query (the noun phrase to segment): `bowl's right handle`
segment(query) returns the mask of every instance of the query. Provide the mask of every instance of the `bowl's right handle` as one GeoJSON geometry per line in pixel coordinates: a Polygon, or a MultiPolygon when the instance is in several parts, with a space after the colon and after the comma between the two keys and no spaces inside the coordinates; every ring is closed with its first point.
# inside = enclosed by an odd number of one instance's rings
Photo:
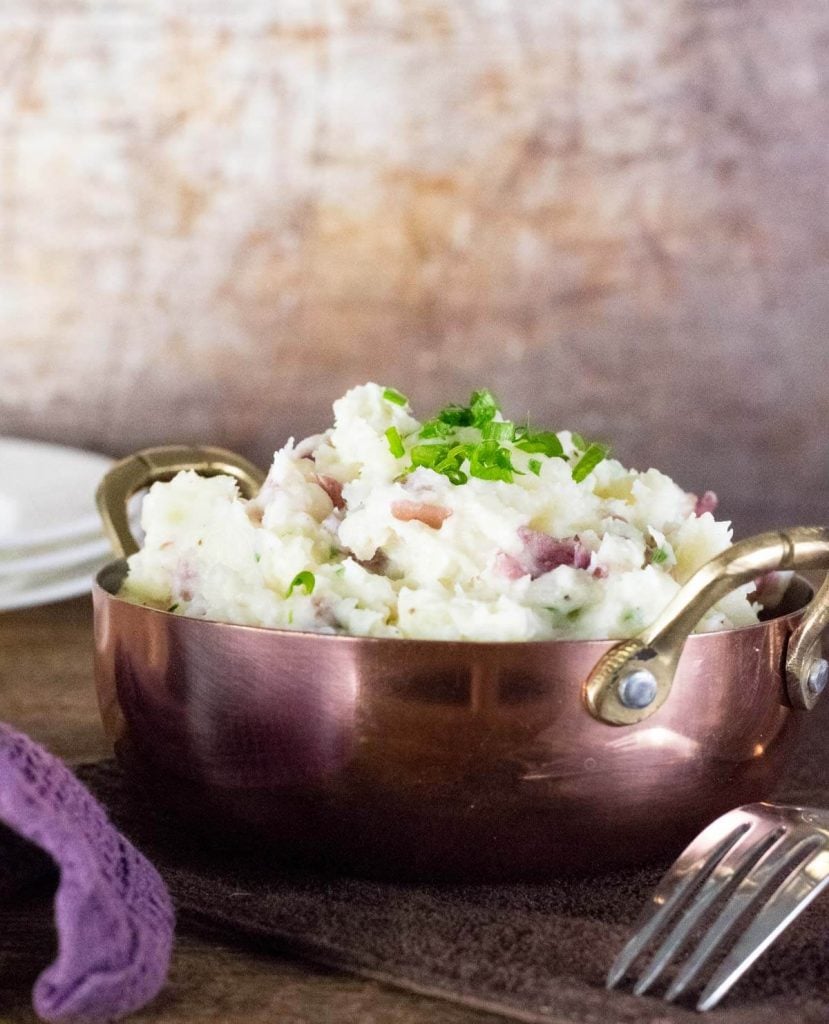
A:
{"type": "MultiPolygon", "coordinates": [[[[631,725],[652,715],[667,699],[686,638],[707,610],[730,591],[770,571],[794,569],[809,570],[829,569],[829,527],[798,527],[785,531],[765,533],[737,543],[698,569],[655,622],[638,636],[617,644],[601,658],[584,684],[584,697],[588,710],[597,719],[613,725],[631,725]]],[[[829,622],[829,578],[808,607],[789,644],[786,666],[787,691],[794,707],[811,709],[827,682],[829,667],[820,655],[820,635],[829,622]]]]}
{"type": "Polygon", "coordinates": [[[793,706],[808,710],[812,709],[829,681],[829,665],[822,656],[821,643],[822,635],[829,621],[829,574],[824,581],[789,641],[786,665],[786,680],[788,693],[793,706]]]}
{"type": "Polygon", "coordinates": [[[235,453],[218,448],[204,447],[161,446],[142,450],[116,463],[103,478],[97,490],[96,501],[107,534],[116,552],[123,558],[138,552],[139,546],[132,534],[128,514],[128,501],[135,493],[155,482],[169,480],[180,471],[193,470],[204,476],[229,475],[235,478],[244,497],[250,498],[256,495],[266,476],[258,467],[235,453]]]}

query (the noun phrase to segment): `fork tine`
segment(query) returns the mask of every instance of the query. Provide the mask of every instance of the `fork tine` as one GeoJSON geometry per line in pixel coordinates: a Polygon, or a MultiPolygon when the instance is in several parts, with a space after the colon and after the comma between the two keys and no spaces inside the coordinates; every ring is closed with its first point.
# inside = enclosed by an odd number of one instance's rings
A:
{"type": "MultiPolygon", "coordinates": [[[[702,878],[706,878],[717,865],[751,828],[750,820],[741,814],[734,814],[740,823],[730,831],[706,853],[710,840],[709,829],[704,830],[685,850],[663,878],[643,912],[633,933],[612,964],[606,980],[606,987],[610,989],[616,986],[642,951],[684,901],[688,893],[702,878]]],[[[716,824],[719,832],[726,821],[720,818],[716,824]]]]}
{"type": "Polygon", "coordinates": [[[734,888],[752,874],[757,864],[775,848],[785,833],[781,827],[756,837],[753,832],[745,834],[728,852],[716,866],[659,947],[633,989],[634,994],[643,995],[661,975],[676,953],[684,944],[694,928],[708,910],[722,894],[734,888]]]}
{"type": "Polygon", "coordinates": [[[829,882],[829,850],[821,848],[808,860],[800,864],[778,887],[772,896],[744,932],[704,989],[697,1003],[697,1010],[704,1011],[713,1008],[731,987],[777,937],[819,894],[829,882]]]}
{"type": "Polygon", "coordinates": [[[819,836],[809,836],[787,845],[781,844],[771,848],[754,866],[730,895],[717,917],[702,937],[691,955],[682,966],[665,994],[666,1001],[673,1001],[683,992],[709,961],[745,912],[762,896],[767,894],[766,886],[775,876],[786,872],[786,877],[823,843],[819,836]]]}

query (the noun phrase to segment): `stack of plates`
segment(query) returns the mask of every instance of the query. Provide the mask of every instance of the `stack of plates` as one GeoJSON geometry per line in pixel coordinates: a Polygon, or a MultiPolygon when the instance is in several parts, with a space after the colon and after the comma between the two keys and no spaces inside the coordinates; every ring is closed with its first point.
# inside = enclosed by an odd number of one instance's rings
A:
{"type": "Polygon", "coordinates": [[[113,461],[105,456],[71,448],[12,438],[0,438],[0,610],[28,607],[77,596],[89,592],[96,571],[113,557],[109,543],[103,535],[100,519],[95,509],[94,495],[98,484],[113,461]]]}

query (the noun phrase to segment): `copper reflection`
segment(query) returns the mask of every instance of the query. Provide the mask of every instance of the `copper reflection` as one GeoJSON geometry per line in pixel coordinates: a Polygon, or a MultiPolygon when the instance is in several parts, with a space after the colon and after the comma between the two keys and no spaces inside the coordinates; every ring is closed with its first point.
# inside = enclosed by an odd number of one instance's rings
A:
{"type": "Polygon", "coordinates": [[[638,862],[674,853],[708,822],[728,808],[769,796],[799,716],[788,706],[782,675],[786,643],[810,594],[801,580],[791,589],[788,614],[746,629],[690,637],[668,701],[649,719],[631,726],[613,727],[591,717],[581,700],[582,681],[611,642],[465,643],[375,639],[283,632],[185,618],[136,606],[113,596],[123,575],[123,562],[105,568],[95,589],[97,688],[106,726],[127,771],[196,826],[220,824],[223,833],[258,838],[283,855],[371,874],[476,878],[539,877],[638,862]]]}

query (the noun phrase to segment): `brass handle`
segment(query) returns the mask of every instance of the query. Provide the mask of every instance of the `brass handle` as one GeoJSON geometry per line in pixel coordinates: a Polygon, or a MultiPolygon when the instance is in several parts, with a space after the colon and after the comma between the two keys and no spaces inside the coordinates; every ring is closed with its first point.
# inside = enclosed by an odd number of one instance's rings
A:
{"type": "Polygon", "coordinates": [[[813,708],[828,681],[829,666],[821,657],[821,636],[829,621],[829,576],[827,576],[790,639],[786,664],[786,681],[788,693],[793,706],[809,710],[813,708]]]}
{"type": "MultiPolygon", "coordinates": [[[[829,527],[799,527],[786,531],[766,533],[741,541],[706,563],[690,579],[653,624],[636,637],[617,644],[600,659],[584,685],[584,699],[592,716],[614,726],[632,724],[651,716],[666,701],[686,638],[706,611],[731,590],[767,572],[782,569],[829,569],[829,527]]],[[[826,674],[821,668],[819,649],[820,636],[829,621],[829,579],[811,603],[790,642],[786,668],[788,694],[794,707],[811,708],[819,695],[821,680],[812,677],[826,674]]]]}
{"type": "Polygon", "coordinates": [[[116,463],[103,478],[96,492],[96,502],[107,534],[115,551],[122,557],[127,557],[138,551],[139,547],[132,534],[127,513],[128,500],[138,491],[157,481],[169,480],[179,471],[192,470],[206,476],[226,474],[235,478],[244,497],[250,498],[256,495],[266,476],[260,469],[239,455],[219,448],[205,447],[164,446],[142,450],[116,463]]]}

